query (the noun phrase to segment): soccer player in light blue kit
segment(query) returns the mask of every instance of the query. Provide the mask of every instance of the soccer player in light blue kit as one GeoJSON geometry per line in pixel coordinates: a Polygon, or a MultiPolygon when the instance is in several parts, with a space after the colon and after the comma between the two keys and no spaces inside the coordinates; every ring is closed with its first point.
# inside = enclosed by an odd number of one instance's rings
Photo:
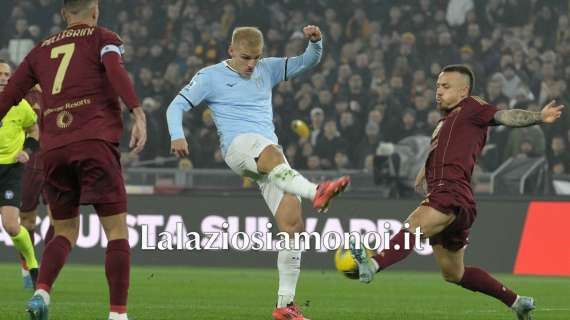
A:
{"type": "MultiPolygon", "coordinates": [[[[254,27],[239,27],[233,31],[229,52],[231,58],[214,65],[201,69],[173,100],[167,110],[168,125],[171,138],[171,152],[180,157],[187,156],[189,152],[182,125],[183,114],[204,101],[210,107],[219,134],[222,152],[226,163],[237,174],[252,178],[258,183],[265,201],[275,218],[280,231],[293,235],[304,230],[300,201],[301,197],[312,200],[315,208],[320,211],[326,211],[330,200],[348,186],[350,178],[345,176],[333,181],[327,181],[317,185],[309,181],[289,166],[274,131],[272,104],[272,88],[279,83],[299,75],[317,65],[322,56],[322,42],[320,28],[310,25],[303,29],[304,34],[310,41],[304,53],[299,56],[288,58],[261,58],[263,49],[263,36],[260,30],[254,27]]],[[[301,320],[306,319],[294,301],[295,289],[300,270],[301,251],[293,248],[280,251],[278,255],[279,285],[277,308],[272,312],[275,320],[288,319],[301,320]]]]}

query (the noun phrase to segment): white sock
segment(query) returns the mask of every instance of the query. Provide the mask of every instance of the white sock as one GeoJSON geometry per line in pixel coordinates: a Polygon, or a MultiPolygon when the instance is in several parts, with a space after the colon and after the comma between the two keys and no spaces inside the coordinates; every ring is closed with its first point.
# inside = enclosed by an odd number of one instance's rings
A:
{"type": "Polygon", "coordinates": [[[110,311],[108,320],[128,320],[127,313],[122,313],[120,314],[115,312],[111,312],[110,311]]]}
{"type": "Polygon", "coordinates": [[[46,305],[49,305],[50,303],[50,294],[46,291],[42,289],[37,289],[34,293],[34,295],[40,295],[43,299],[46,305]]]}
{"type": "Polygon", "coordinates": [[[22,268],[21,270],[22,274],[22,277],[26,277],[30,275],[29,271],[25,269],[22,268]]]}
{"type": "MultiPolygon", "coordinates": [[[[296,286],[300,272],[301,258],[302,250],[281,250],[278,254],[279,287],[277,307],[280,308],[285,307],[290,303],[294,301],[296,286]]],[[[291,249],[293,246],[293,240],[291,240],[291,249]]]]}
{"type": "Polygon", "coordinates": [[[370,259],[372,262],[375,268],[375,270],[377,273],[380,268],[378,263],[375,259],[371,258],[370,259]]]}
{"type": "Polygon", "coordinates": [[[269,181],[275,183],[279,188],[288,193],[312,200],[315,197],[317,185],[309,181],[298,172],[290,167],[286,162],[275,167],[268,175],[269,181]]]}

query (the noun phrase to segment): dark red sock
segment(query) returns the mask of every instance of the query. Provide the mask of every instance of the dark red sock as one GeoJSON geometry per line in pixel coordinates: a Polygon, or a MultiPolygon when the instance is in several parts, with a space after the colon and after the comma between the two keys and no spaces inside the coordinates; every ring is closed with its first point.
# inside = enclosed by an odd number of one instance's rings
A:
{"type": "Polygon", "coordinates": [[[53,225],[50,225],[46,233],[44,240],[44,244],[48,244],[52,239],[54,235],[54,229],[53,225]]]}
{"type": "Polygon", "coordinates": [[[404,259],[413,251],[415,243],[415,234],[409,233],[409,249],[405,249],[405,235],[408,231],[405,229],[401,229],[400,232],[390,239],[390,248],[384,250],[377,255],[373,257],[381,268],[378,270],[382,270],[404,259]],[[397,244],[398,246],[398,250],[394,249],[397,244]]]}
{"type": "Polygon", "coordinates": [[[458,284],[464,288],[477,292],[480,292],[493,297],[501,301],[510,308],[515,301],[517,294],[504,286],[484,270],[476,267],[468,266],[465,270],[464,274],[461,280],[458,284]]]}
{"type": "Polygon", "coordinates": [[[49,292],[58,275],[65,263],[67,257],[72,249],[71,244],[68,239],[62,236],[58,235],[51,240],[46,246],[43,253],[39,272],[37,288],[49,292]]]}
{"type": "Polygon", "coordinates": [[[110,312],[125,313],[127,312],[127,301],[129,285],[130,269],[130,249],[128,241],[125,239],[119,239],[108,242],[105,261],[105,268],[110,294],[110,312]]]}

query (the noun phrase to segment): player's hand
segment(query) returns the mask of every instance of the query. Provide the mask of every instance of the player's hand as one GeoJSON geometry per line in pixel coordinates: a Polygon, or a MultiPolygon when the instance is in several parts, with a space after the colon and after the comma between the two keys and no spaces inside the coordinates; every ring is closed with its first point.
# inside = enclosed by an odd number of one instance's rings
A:
{"type": "Polygon", "coordinates": [[[561,116],[562,110],[564,107],[564,105],[557,105],[555,100],[553,100],[548,104],[541,110],[541,114],[542,122],[545,123],[552,123],[556,121],[561,116]]]}
{"type": "Polygon", "coordinates": [[[171,153],[175,155],[176,157],[180,158],[188,156],[189,154],[188,144],[185,138],[181,139],[172,140],[171,143],[171,153]]]}
{"type": "Polygon", "coordinates": [[[17,155],[16,157],[16,161],[23,164],[28,162],[30,158],[30,157],[26,151],[20,151],[17,155]]]}
{"type": "Polygon", "coordinates": [[[131,132],[131,137],[129,145],[132,153],[136,154],[140,153],[143,149],[146,143],[147,138],[146,123],[146,117],[142,108],[138,107],[138,108],[133,109],[132,116],[133,114],[133,124],[131,132]]]}
{"type": "Polygon", "coordinates": [[[319,26],[309,25],[305,27],[304,26],[303,30],[305,37],[314,42],[321,40],[321,32],[319,26]]]}
{"type": "Polygon", "coordinates": [[[427,192],[427,188],[425,176],[425,168],[422,168],[418,174],[415,181],[415,190],[420,194],[425,195],[427,192]]]}

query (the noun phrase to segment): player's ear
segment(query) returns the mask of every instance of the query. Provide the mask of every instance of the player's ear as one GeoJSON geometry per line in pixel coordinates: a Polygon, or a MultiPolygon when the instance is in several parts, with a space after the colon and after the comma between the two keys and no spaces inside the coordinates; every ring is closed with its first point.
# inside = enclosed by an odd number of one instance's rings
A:
{"type": "Polygon", "coordinates": [[[67,15],[65,9],[62,8],[60,12],[61,15],[66,23],[67,23],[68,19],[67,20],[67,15]]]}
{"type": "Polygon", "coordinates": [[[99,14],[98,5],[93,5],[95,6],[91,7],[90,14],[91,18],[96,21],[98,20],[99,14]]]}
{"type": "Polygon", "coordinates": [[[235,50],[234,49],[231,44],[228,49],[228,52],[229,56],[233,58],[235,50]]]}

